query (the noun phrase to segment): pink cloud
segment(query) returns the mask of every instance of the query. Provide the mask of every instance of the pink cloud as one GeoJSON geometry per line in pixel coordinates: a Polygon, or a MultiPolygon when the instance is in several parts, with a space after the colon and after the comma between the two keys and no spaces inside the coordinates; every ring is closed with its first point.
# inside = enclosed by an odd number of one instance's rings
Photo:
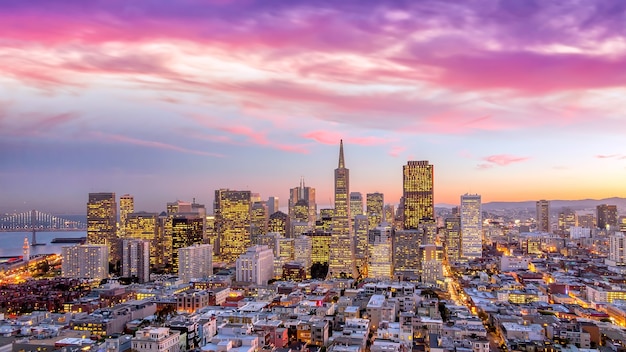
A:
{"type": "Polygon", "coordinates": [[[389,139],[372,136],[358,137],[360,136],[348,136],[342,133],[331,131],[321,130],[317,130],[304,133],[301,135],[303,138],[310,139],[322,144],[334,145],[338,144],[340,140],[344,140],[346,143],[364,146],[374,146],[387,144],[391,142],[389,139]]]}
{"type": "Polygon", "coordinates": [[[484,158],[482,159],[493,165],[504,166],[510,165],[511,164],[525,161],[529,159],[528,157],[521,157],[513,156],[505,154],[501,154],[497,155],[492,155],[484,158]]]}
{"type": "Polygon", "coordinates": [[[211,116],[188,115],[199,124],[211,130],[228,134],[226,135],[208,135],[197,133],[191,135],[197,138],[205,139],[220,143],[226,143],[236,145],[257,145],[294,153],[308,154],[309,152],[305,145],[299,144],[289,144],[277,142],[270,139],[265,131],[260,129],[256,129],[250,126],[238,124],[226,124],[217,117],[211,116]],[[245,141],[238,141],[236,137],[245,137],[245,141]]]}
{"type": "Polygon", "coordinates": [[[596,155],[596,158],[601,159],[613,159],[622,160],[626,159],[626,155],[618,154],[611,154],[609,155],[596,155]]]}
{"type": "Polygon", "coordinates": [[[213,153],[191,149],[186,148],[162,142],[139,139],[117,134],[111,134],[93,131],[90,134],[94,137],[107,142],[119,143],[123,143],[158,149],[168,150],[190,154],[214,157],[224,157],[224,155],[217,153],[213,153]]]}
{"type": "Polygon", "coordinates": [[[388,154],[393,157],[397,157],[403,152],[406,150],[406,147],[402,146],[393,146],[391,150],[390,150],[388,154]]]}

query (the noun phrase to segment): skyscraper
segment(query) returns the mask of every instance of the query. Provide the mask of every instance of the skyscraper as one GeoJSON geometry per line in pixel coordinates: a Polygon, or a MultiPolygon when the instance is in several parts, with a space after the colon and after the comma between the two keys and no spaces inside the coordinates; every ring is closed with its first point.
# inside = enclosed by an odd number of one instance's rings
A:
{"type": "Polygon", "coordinates": [[[461,237],[460,230],[461,232],[460,217],[457,215],[452,215],[446,218],[444,222],[446,241],[446,249],[445,253],[447,257],[448,263],[454,263],[458,261],[461,257],[461,237]]]}
{"type": "Polygon", "coordinates": [[[131,239],[144,240],[150,242],[150,264],[155,267],[160,267],[164,265],[163,260],[164,255],[163,250],[163,241],[160,235],[161,234],[158,219],[158,214],[154,213],[140,212],[132,213],[127,215],[125,235],[125,239],[131,239]]]}
{"type": "Polygon", "coordinates": [[[362,215],[363,213],[363,198],[361,193],[359,192],[351,192],[350,195],[350,205],[351,217],[353,218],[357,216],[358,215],[362,215]]]}
{"type": "Polygon", "coordinates": [[[142,283],[150,281],[149,275],[150,271],[150,253],[149,249],[150,245],[148,241],[136,239],[124,239],[122,242],[122,277],[133,277],[137,278],[138,283],[142,283]]]}
{"type": "Polygon", "coordinates": [[[178,248],[178,268],[179,278],[186,283],[193,279],[197,279],[207,277],[213,274],[212,265],[213,267],[213,249],[211,244],[197,244],[187,247],[178,248]]]}
{"type": "Polygon", "coordinates": [[[384,214],[383,210],[384,206],[384,195],[381,193],[375,192],[377,193],[368,193],[366,196],[366,213],[368,218],[369,224],[369,228],[373,229],[379,226],[384,220],[384,214]]]}
{"type": "Polygon", "coordinates": [[[267,203],[262,201],[263,202],[253,202],[251,210],[251,240],[252,244],[258,244],[259,238],[267,232],[269,216],[268,211],[267,203]]]}
{"type": "Polygon", "coordinates": [[[460,216],[461,234],[461,257],[469,260],[482,257],[482,219],[481,196],[476,194],[474,195],[466,194],[461,196],[460,216]]]}
{"type": "Polygon", "coordinates": [[[108,277],[109,261],[108,255],[109,253],[109,247],[104,244],[87,244],[64,247],[62,247],[62,276],[69,278],[78,278],[101,279],[108,277]]]}
{"type": "Polygon", "coordinates": [[[444,286],[443,263],[444,254],[443,247],[432,244],[428,244],[419,246],[421,267],[421,282],[427,284],[435,286],[444,286]]]}
{"type": "Polygon", "coordinates": [[[120,246],[117,234],[117,206],[115,193],[89,193],[87,207],[87,244],[107,244],[109,251],[106,256],[113,263],[118,263],[121,258],[120,246]]]}
{"type": "Polygon", "coordinates": [[[330,249],[330,256],[328,278],[357,277],[357,272],[355,264],[355,260],[353,238],[350,223],[349,188],[349,171],[345,166],[343,146],[343,142],[340,140],[340,146],[338,166],[334,173],[335,195],[335,206],[332,221],[332,245],[330,249]]]}
{"type": "Polygon", "coordinates": [[[306,220],[312,224],[315,224],[317,210],[316,205],[315,192],[315,188],[305,186],[303,177],[300,181],[300,186],[290,189],[290,196],[288,204],[288,208],[290,219],[295,219],[295,207],[299,200],[304,200],[308,206],[308,220],[306,220]]]}
{"type": "Polygon", "coordinates": [[[612,230],[616,230],[618,222],[617,209],[617,205],[611,205],[603,204],[597,206],[597,227],[601,229],[612,230]]]}
{"type": "Polygon", "coordinates": [[[278,197],[270,196],[268,199],[267,203],[268,211],[268,215],[270,215],[278,211],[279,211],[279,199],[278,197]]]}
{"type": "Polygon", "coordinates": [[[393,251],[394,275],[413,280],[419,279],[420,262],[419,251],[419,247],[422,243],[423,236],[423,232],[417,229],[412,229],[408,230],[397,230],[394,235],[393,251]]]}
{"type": "Polygon", "coordinates": [[[550,202],[546,200],[540,200],[536,202],[536,216],[537,232],[551,232],[550,215],[550,202]]]}
{"type": "Polygon", "coordinates": [[[128,215],[134,212],[134,197],[128,194],[126,194],[120,197],[120,220],[119,227],[120,231],[119,233],[119,237],[124,237],[126,221],[128,215]]]}
{"type": "Polygon", "coordinates": [[[390,280],[393,276],[393,262],[392,229],[386,222],[369,231],[369,240],[370,254],[368,258],[368,268],[367,272],[368,278],[373,278],[383,280],[390,280]]]}
{"type": "Polygon", "coordinates": [[[434,212],[434,167],[426,161],[408,161],[408,164],[403,166],[403,220],[405,229],[417,229],[420,222],[427,221],[434,221],[435,217],[434,212]]]}
{"type": "Polygon", "coordinates": [[[224,262],[230,264],[234,263],[237,258],[246,251],[251,244],[251,191],[240,191],[225,189],[215,190],[214,210],[215,218],[215,225],[218,238],[218,247],[219,259],[224,262]]]}
{"type": "Polygon", "coordinates": [[[190,247],[195,245],[204,244],[204,234],[203,227],[204,217],[198,214],[190,213],[180,213],[170,215],[171,221],[171,236],[165,236],[165,240],[171,241],[171,245],[168,244],[167,248],[171,248],[171,254],[168,253],[167,257],[171,258],[171,266],[174,272],[177,272],[179,265],[178,249],[183,248],[190,247]]]}

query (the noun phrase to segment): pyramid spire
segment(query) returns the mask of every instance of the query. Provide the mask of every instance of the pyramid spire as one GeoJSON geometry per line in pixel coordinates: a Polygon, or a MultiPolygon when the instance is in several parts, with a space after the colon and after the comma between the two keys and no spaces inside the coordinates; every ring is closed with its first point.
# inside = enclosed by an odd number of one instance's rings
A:
{"type": "Polygon", "coordinates": [[[340,148],[339,157],[338,168],[345,168],[344,154],[343,151],[343,142],[344,141],[340,140],[340,148]]]}

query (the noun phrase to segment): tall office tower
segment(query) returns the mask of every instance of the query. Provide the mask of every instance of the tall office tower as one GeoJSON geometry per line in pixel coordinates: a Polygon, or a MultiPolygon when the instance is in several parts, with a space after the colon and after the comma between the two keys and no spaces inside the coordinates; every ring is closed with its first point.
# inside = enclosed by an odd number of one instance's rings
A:
{"type": "Polygon", "coordinates": [[[67,247],[62,247],[62,276],[68,278],[78,278],[103,279],[108,277],[109,261],[109,247],[105,244],[87,244],[83,245],[78,245],[67,247]]]}
{"type": "Polygon", "coordinates": [[[117,264],[121,258],[119,239],[117,235],[117,206],[115,193],[89,193],[87,208],[87,244],[106,244],[109,249],[108,258],[112,263],[117,264]]]}
{"type": "Polygon", "coordinates": [[[393,261],[392,231],[392,227],[386,223],[382,223],[381,225],[369,231],[369,239],[370,255],[368,259],[368,264],[367,277],[382,280],[388,280],[393,278],[393,269],[392,265],[393,261]]]}
{"type": "Polygon", "coordinates": [[[626,232],[626,216],[620,216],[618,220],[618,231],[622,232],[626,232]]]}
{"type": "Polygon", "coordinates": [[[213,248],[214,252],[217,247],[217,234],[215,224],[215,216],[212,214],[205,216],[205,234],[203,243],[209,243],[213,245],[213,248]]]}
{"type": "Polygon", "coordinates": [[[458,262],[461,258],[461,227],[460,223],[461,221],[460,216],[449,216],[444,220],[446,252],[447,259],[448,263],[453,263],[458,262]]]}
{"type": "Polygon", "coordinates": [[[312,263],[312,240],[310,236],[302,235],[294,239],[294,261],[298,262],[303,265],[308,277],[310,277],[310,270],[312,263]]]}
{"type": "Polygon", "coordinates": [[[420,260],[419,253],[419,246],[423,243],[421,243],[423,235],[421,230],[416,229],[410,230],[397,230],[395,233],[393,246],[394,252],[394,257],[393,264],[395,276],[415,280],[419,279],[420,260]]]}
{"type": "Polygon", "coordinates": [[[294,238],[286,238],[280,235],[275,237],[275,244],[273,254],[274,252],[274,257],[279,258],[285,262],[294,260],[294,238]]]}
{"type": "Polygon", "coordinates": [[[316,230],[303,234],[311,238],[311,258],[312,264],[328,264],[330,256],[330,250],[332,234],[328,231],[316,230]]]}
{"type": "Polygon", "coordinates": [[[384,220],[384,210],[383,212],[384,204],[384,195],[381,193],[368,193],[366,196],[366,215],[368,216],[369,224],[369,228],[373,229],[379,226],[384,220]]]}
{"type": "Polygon", "coordinates": [[[395,220],[395,209],[393,204],[386,204],[383,209],[383,221],[388,223],[393,226],[394,226],[395,220]]]}
{"type": "Polygon", "coordinates": [[[610,241],[609,254],[609,260],[615,263],[614,265],[620,264],[622,265],[626,265],[626,236],[621,232],[617,232],[609,237],[610,241]]]}
{"type": "Polygon", "coordinates": [[[136,278],[139,283],[144,283],[150,281],[150,244],[148,241],[136,239],[124,239],[122,242],[122,277],[136,278]]]}
{"type": "Polygon", "coordinates": [[[437,224],[433,221],[425,221],[418,226],[418,230],[422,236],[422,244],[426,245],[427,244],[437,244],[437,224]]]}
{"type": "Polygon", "coordinates": [[[124,237],[126,220],[128,215],[129,214],[134,212],[134,197],[128,194],[126,194],[120,197],[120,214],[119,233],[119,237],[124,237]]]}
{"type": "Polygon", "coordinates": [[[362,269],[367,262],[366,260],[368,256],[369,230],[369,221],[367,215],[358,215],[354,217],[355,246],[355,257],[357,260],[357,266],[362,269]]]}
{"type": "Polygon", "coordinates": [[[290,218],[295,219],[294,208],[296,204],[299,200],[304,200],[308,206],[309,210],[309,216],[307,221],[312,224],[315,222],[316,218],[317,211],[315,193],[315,188],[305,186],[304,180],[305,179],[301,178],[299,186],[294,188],[290,189],[290,197],[288,203],[288,210],[290,218]]]}
{"type": "Polygon", "coordinates": [[[611,231],[617,230],[618,217],[617,212],[617,205],[611,205],[603,204],[597,206],[596,211],[597,209],[597,227],[601,229],[605,229],[611,231]]]}
{"type": "Polygon", "coordinates": [[[272,250],[266,246],[252,246],[236,260],[236,281],[241,282],[249,282],[258,285],[266,285],[269,280],[273,278],[274,270],[273,271],[274,256],[272,250]]]}
{"type": "Polygon", "coordinates": [[[164,251],[164,243],[161,230],[159,224],[158,216],[156,213],[139,212],[135,213],[127,214],[125,239],[135,239],[148,241],[150,244],[150,264],[154,267],[163,267],[165,264],[163,260],[165,254],[164,251]]]}
{"type": "Polygon", "coordinates": [[[195,244],[195,245],[178,249],[178,269],[179,277],[183,282],[187,283],[194,279],[199,279],[208,277],[213,275],[213,249],[211,244],[195,244]]]}
{"type": "Polygon", "coordinates": [[[272,214],[278,211],[279,211],[279,199],[278,197],[270,196],[267,202],[268,214],[272,214]]]}
{"type": "Polygon", "coordinates": [[[251,213],[251,242],[254,244],[258,244],[259,238],[267,232],[268,228],[268,223],[269,217],[267,203],[263,202],[256,202],[252,204],[251,213]]]}
{"type": "Polygon", "coordinates": [[[291,222],[290,225],[291,227],[289,231],[289,238],[296,238],[308,231],[313,227],[307,222],[291,222]]]}
{"type": "Polygon", "coordinates": [[[184,213],[188,213],[192,212],[192,204],[188,202],[178,200],[174,202],[168,202],[166,205],[167,213],[169,214],[184,213]]]}
{"type": "Polygon", "coordinates": [[[364,213],[363,200],[362,194],[359,192],[350,192],[349,198],[350,200],[350,207],[351,215],[353,218],[358,215],[362,215],[364,213]]]}
{"type": "Polygon", "coordinates": [[[550,202],[546,200],[541,200],[536,202],[536,214],[537,232],[551,232],[550,213],[550,202]]]}
{"type": "Polygon", "coordinates": [[[461,236],[461,258],[469,260],[482,257],[482,218],[481,195],[476,195],[466,194],[461,196],[460,214],[461,236]]]}
{"type": "Polygon", "coordinates": [[[215,223],[218,236],[218,247],[219,259],[227,264],[231,264],[250,247],[251,241],[250,229],[251,225],[251,191],[238,191],[226,189],[215,190],[214,211],[216,219],[215,223]]]}
{"type": "Polygon", "coordinates": [[[168,253],[167,257],[171,258],[171,267],[174,273],[176,273],[179,267],[178,249],[204,243],[204,233],[203,229],[204,219],[200,214],[188,213],[180,213],[170,215],[171,219],[171,236],[165,236],[167,239],[171,238],[171,250],[171,254],[168,253]]]}
{"type": "Polygon", "coordinates": [[[319,218],[316,222],[315,224],[315,228],[316,230],[325,231],[331,231],[332,223],[332,218],[334,211],[334,209],[321,209],[319,218]]]}
{"type": "Polygon", "coordinates": [[[435,219],[434,208],[434,167],[426,161],[408,161],[407,165],[403,166],[403,213],[404,229],[417,229],[419,224],[424,221],[432,221],[435,219]]]}
{"type": "Polygon", "coordinates": [[[587,228],[595,228],[596,222],[594,214],[585,213],[581,214],[576,213],[576,225],[580,227],[587,228]]]}
{"type": "Polygon", "coordinates": [[[576,225],[576,215],[574,211],[572,209],[568,208],[563,208],[561,212],[559,213],[558,224],[559,230],[563,233],[569,233],[570,226],[571,227],[575,227],[576,225]]]}
{"type": "Polygon", "coordinates": [[[280,235],[275,237],[275,244],[273,252],[274,254],[274,259],[273,263],[274,269],[273,275],[275,278],[279,278],[283,276],[283,266],[287,263],[293,261],[294,257],[294,238],[286,238],[280,235]]]}
{"type": "Polygon", "coordinates": [[[276,243],[277,243],[276,239],[279,238],[283,238],[285,237],[281,234],[277,232],[269,232],[260,237],[258,245],[265,246],[269,247],[275,254],[276,252],[276,243]]]}
{"type": "Polygon", "coordinates": [[[442,246],[437,246],[433,244],[419,246],[420,253],[421,269],[421,282],[427,284],[435,286],[443,286],[444,282],[443,267],[444,251],[442,246]]]}
{"type": "Polygon", "coordinates": [[[358,275],[355,264],[353,237],[350,224],[349,189],[349,171],[345,166],[343,146],[343,142],[340,140],[340,146],[338,166],[334,173],[335,195],[335,210],[333,215],[332,228],[332,245],[330,249],[330,258],[328,276],[330,278],[356,278],[358,275]]]}
{"type": "Polygon", "coordinates": [[[290,220],[288,215],[280,211],[274,213],[269,216],[268,227],[267,232],[274,232],[279,233],[286,237],[291,237],[290,232],[291,227],[290,220]]]}
{"type": "Polygon", "coordinates": [[[291,221],[294,222],[298,222],[309,223],[309,205],[306,200],[302,199],[301,199],[297,201],[293,207],[292,212],[291,221]]]}

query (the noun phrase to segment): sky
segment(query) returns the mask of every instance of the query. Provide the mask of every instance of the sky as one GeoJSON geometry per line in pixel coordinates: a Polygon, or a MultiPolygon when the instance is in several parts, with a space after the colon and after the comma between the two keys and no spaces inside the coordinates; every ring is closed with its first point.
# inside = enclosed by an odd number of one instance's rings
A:
{"type": "Polygon", "coordinates": [[[384,193],[386,203],[397,203],[402,193],[402,167],[409,160],[428,160],[435,168],[435,203],[459,204],[460,194],[481,193],[483,202],[599,198],[626,195],[626,2],[619,0],[536,1],[528,0],[409,1],[217,0],[154,1],[2,0],[0,4],[0,212],[37,209],[57,213],[85,213],[88,192],[114,192],[119,196],[128,193],[135,197],[136,210],[162,211],[166,202],[195,200],[211,209],[215,189],[226,188],[260,193],[261,197],[278,196],[281,208],[286,206],[289,189],[298,186],[301,178],[317,191],[317,203],[324,208],[333,203],[333,171],[337,166],[339,142],[343,138],[351,191],[384,193]]]}

